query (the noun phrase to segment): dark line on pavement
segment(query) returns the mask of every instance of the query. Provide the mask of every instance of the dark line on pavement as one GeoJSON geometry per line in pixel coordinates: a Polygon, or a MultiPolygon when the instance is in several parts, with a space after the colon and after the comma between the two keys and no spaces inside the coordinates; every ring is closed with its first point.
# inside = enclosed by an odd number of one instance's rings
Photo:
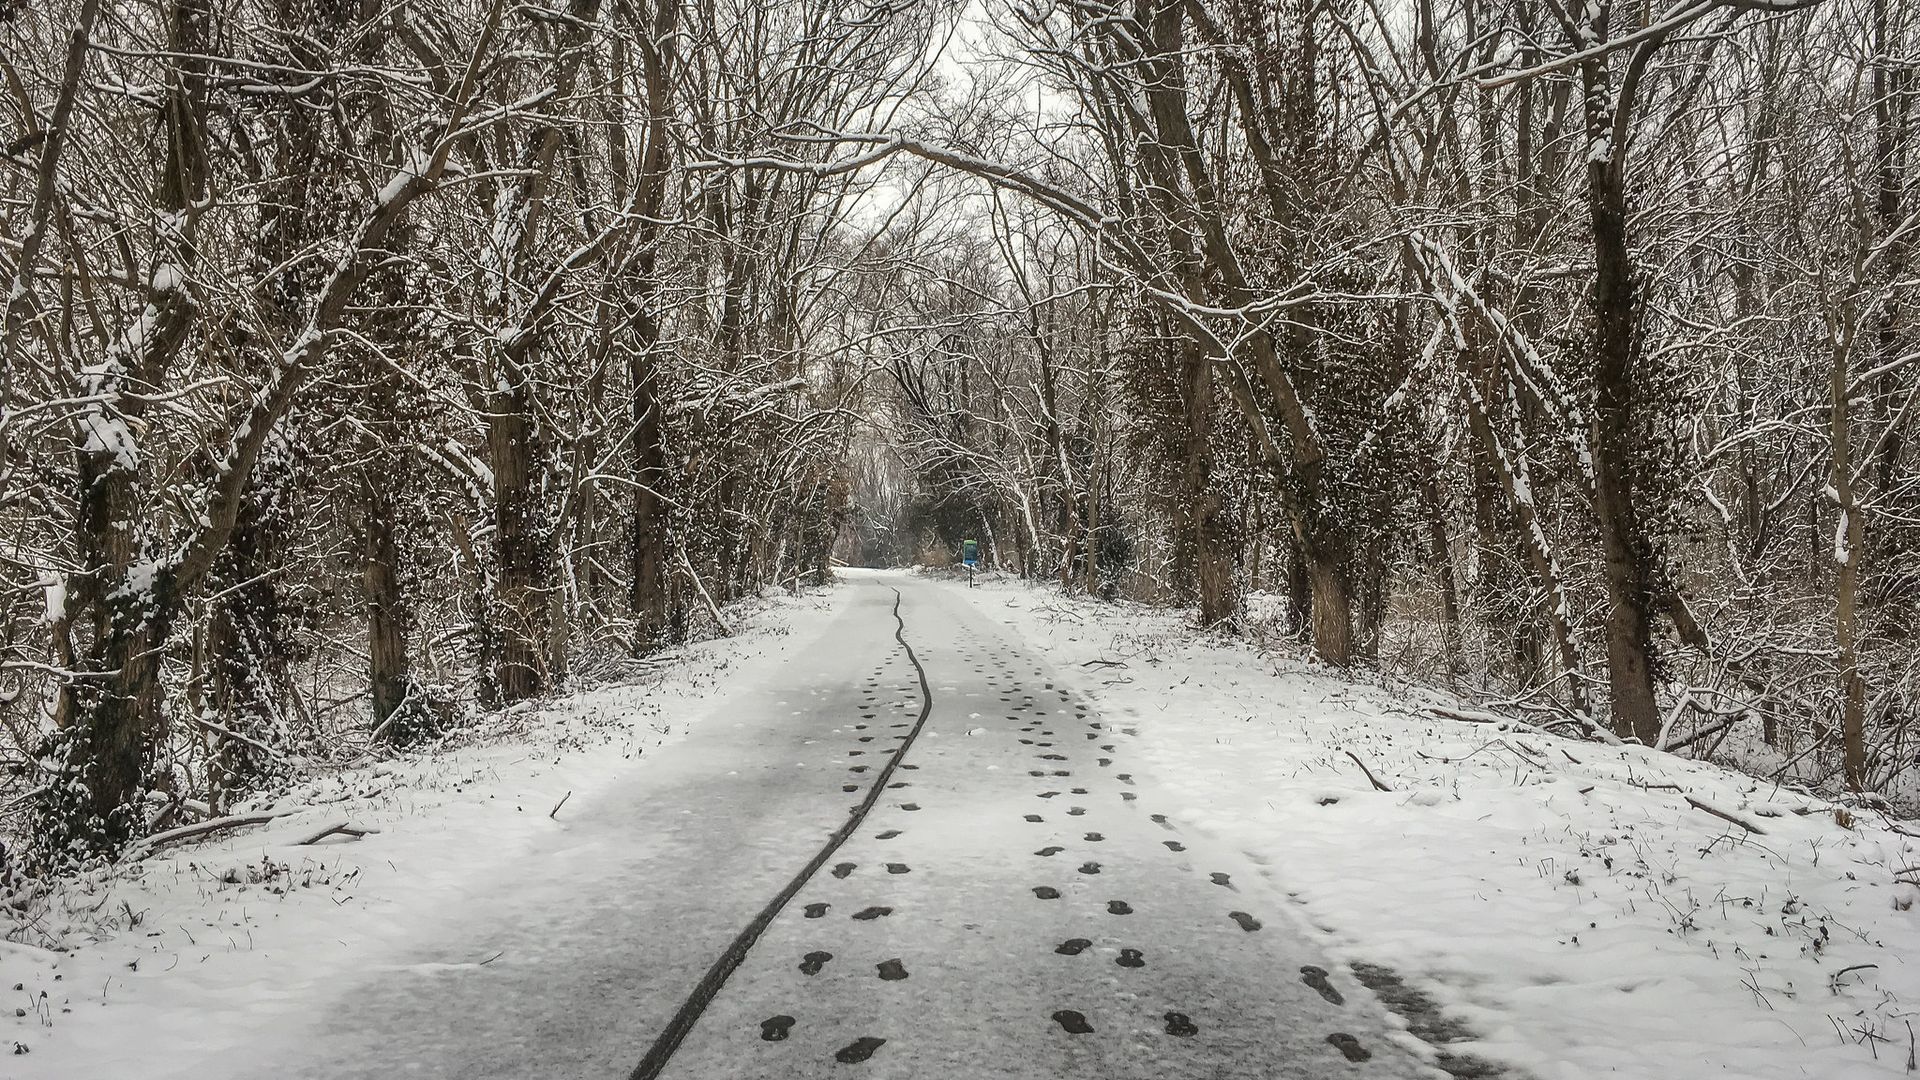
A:
{"type": "Polygon", "coordinates": [[[892,613],[897,623],[896,637],[916,671],[923,699],[919,716],[905,738],[876,777],[866,797],[809,862],[741,932],[712,965],[630,1075],[630,1080],[657,1080],[709,1004],[783,908],[833,856],[865,819],[886,791],[886,783],[915,742],[929,716],[932,703],[931,688],[924,669],[904,635],[905,624],[900,612],[902,598],[899,590],[894,588],[895,598],[892,613]]]}

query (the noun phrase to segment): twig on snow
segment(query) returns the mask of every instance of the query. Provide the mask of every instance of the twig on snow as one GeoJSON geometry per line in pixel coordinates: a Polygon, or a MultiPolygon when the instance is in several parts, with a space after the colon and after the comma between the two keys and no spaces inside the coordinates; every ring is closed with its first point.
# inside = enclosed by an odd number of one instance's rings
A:
{"type": "Polygon", "coordinates": [[[1761,835],[1766,835],[1765,830],[1758,826],[1733,814],[1715,807],[1690,795],[1685,797],[1686,802],[1697,809],[1741,827],[1754,834],[1761,835]]]}
{"type": "Polygon", "coordinates": [[[1516,722],[1513,718],[1494,713],[1476,710],[1459,709],[1437,705],[1428,706],[1427,711],[1439,717],[1473,723],[1504,725],[1516,722]]]}
{"type": "Polygon", "coordinates": [[[570,789],[555,806],[551,811],[549,815],[550,819],[555,819],[558,811],[572,795],[570,789]]]}
{"type": "Polygon", "coordinates": [[[1344,753],[1357,764],[1376,790],[1383,792],[1390,792],[1393,790],[1379,780],[1362,760],[1350,750],[1343,749],[1344,753]]]}
{"type": "Polygon", "coordinates": [[[296,846],[310,846],[327,837],[336,834],[341,834],[357,839],[371,833],[379,833],[378,829],[351,825],[348,821],[341,820],[330,823],[294,842],[296,846]]]}
{"type": "Polygon", "coordinates": [[[1834,972],[1829,978],[1830,990],[1836,994],[1840,993],[1840,981],[1845,975],[1857,971],[1873,969],[1877,970],[1879,965],[1871,963],[1863,963],[1849,966],[1834,972]]]}

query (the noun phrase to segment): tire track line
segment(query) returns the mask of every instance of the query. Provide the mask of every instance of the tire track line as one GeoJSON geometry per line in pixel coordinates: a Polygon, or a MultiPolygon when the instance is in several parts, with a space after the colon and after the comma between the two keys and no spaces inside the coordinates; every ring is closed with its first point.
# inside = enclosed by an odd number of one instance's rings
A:
{"type": "Polygon", "coordinates": [[[706,1009],[775,918],[860,827],[886,791],[886,785],[917,740],[931,711],[933,700],[926,671],[905,636],[901,592],[896,587],[892,613],[897,625],[895,636],[915,670],[923,697],[920,713],[906,737],[877,776],[865,798],[803,868],[734,939],[711,966],[629,1076],[629,1080],[657,1080],[706,1009]]]}

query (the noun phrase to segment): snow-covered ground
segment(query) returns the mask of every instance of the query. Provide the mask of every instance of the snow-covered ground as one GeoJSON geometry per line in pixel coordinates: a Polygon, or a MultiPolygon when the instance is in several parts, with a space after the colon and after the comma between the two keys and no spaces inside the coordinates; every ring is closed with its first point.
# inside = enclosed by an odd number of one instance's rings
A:
{"type": "Polygon", "coordinates": [[[1613,748],[1430,715],[1427,704],[1458,704],[1413,688],[1355,684],[1297,656],[1277,656],[1187,630],[1178,613],[1076,600],[1008,581],[987,581],[974,596],[1065,673],[1117,723],[1132,723],[1135,746],[1183,823],[1239,850],[1298,902],[1297,915],[1326,935],[1330,954],[1375,976],[1388,968],[1445,1014],[1414,1024],[1456,1039],[1452,1053],[1512,1064],[1544,1080],[1894,1077],[1913,1071],[1913,1010],[1920,1005],[1920,888],[1908,883],[1920,861],[1909,827],[1721,769],[1629,747],[1613,748]],[[1755,834],[1692,805],[1688,797],[1758,827],[1755,834]]]}
{"type": "Polygon", "coordinates": [[[452,752],[397,760],[311,782],[275,801],[289,816],[213,840],[187,843],[125,869],[68,885],[22,923],[0,910],[0,990],[9,1009],[0,1016],[0,1079],[133,1080],[128,1061],[208,1064],[246,1045],[250,1032],[318,1006],[353,977],[388,964],[420,927],[433,925],[529,850],[553,843],[558,819],[611,785],[643,776],[658,751],[709,720],[734,688],[763,681],[798,648],[817,639],[845,601],[842,593],[817,593],[748,603],[734,615],[735,637],[692,645],[641,681],[582,693],[534,711],[493,718],[494,735],[452,752]],[[304,847],[297,841],[339,821],[375,831],[358,840],[338,835],[304,847]]]}
{"type": "MultiPolygon", "coordinates": [[[[1920,862],[1914,841],[1890,823],[1703,764],[1430,715],[1437,695],[1341,679],[1298,657],[1269,654],[1187,630],[1179,613],[1062,599],[1057,591],[994,580],[975,590],[934,578],[1024,641],[1125,735],[1144,793],[1182,827],[1245,859],[1233,878],[1266,880],[1347,971],[1384,992],[1463,1077],[1490,1061],[1542,1080],[1893,1077],[1910,1071],[1909,1008],[1920,1000],[1918,887],[1897,881],[1920,862]],[[1689,798],[1760,829],[1753,833],[1689,802],[1689,798]]],[[[503,718],[499,738],[439,756],[397,761],[314,783],[280,800],[298,812],[265,826],[172,850],[114,875],[74,884],[0,941],[0,990],[13,995],[0,1078],[126,1077],[129,1054],[179,1064],[241,1050],[249,1031],[319,1007],[344,983],[400,954],[407,936],[554,836],[554,819],[611,786],[644,777],[661,748],[709,719],[733,690],[767,681],[846,607],[845,591],[767,605],[731,639],[700,644],[641,684],[578,694],[536,715],[503,718]],[[300,847],[294,842],[337,820],[382,831],[300,847]]]]}

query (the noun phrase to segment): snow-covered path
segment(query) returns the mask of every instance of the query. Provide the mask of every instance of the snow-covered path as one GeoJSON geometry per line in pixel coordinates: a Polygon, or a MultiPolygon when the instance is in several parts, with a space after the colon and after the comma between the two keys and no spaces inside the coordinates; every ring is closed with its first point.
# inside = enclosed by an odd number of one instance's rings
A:
{"type": "Polygon", "coordinates": [[[304,1038],[279,1037],[226,1063],[232,1076],[627,1077],[638,1066],[711,965],[848,820],[922,716],[920,673],[895,638],[894,601],[933,695],[924,724],[864,820],[775,917],[657,1075],[688,1078],[821,1076],[858,1070],[875,1077],[1397,1077],[1423,1074],[1363,992],[1313,975],[1329,965],[1246,876],[1160,814],[1156,791],[1129,756],[1126,740],[1035,655],[1016,644],[955,592],[896,574],[855,576],[843,614],[763,685],[742,687],[728,708],[733,723],[709,724],[657,759],[641,780],[569,809],[560,839],[447,906],[409,949],[313,1014],[304,1038]]]}
{"type": "Polygon", "coordinates": [[[0,989],[14,998],[0,1080],[256,1080],[267,1077],[916,1077],[1412,1077],[1429,1063],[1462,1080],[1824,1080],[1908,1076],[1920,949],[1920,842],[1911,826],[1708,765],[1644,750],[1561,740],[1520,723],[1447,719],[1426,707],[1458,702],[1422,687],[1370,684],[1278,652],[1193,632],[1180,612],[1065,598],[1043,586],[854,572],[836,589],[742,605],[733,638],[700,643],[628,680],[487,719],[454,745],[317,777],[270,799],[287,816],[64,883],[0,939],[0,989]],[[341,819],[379,832],[307,846],[301,840],[341,819]]]}

